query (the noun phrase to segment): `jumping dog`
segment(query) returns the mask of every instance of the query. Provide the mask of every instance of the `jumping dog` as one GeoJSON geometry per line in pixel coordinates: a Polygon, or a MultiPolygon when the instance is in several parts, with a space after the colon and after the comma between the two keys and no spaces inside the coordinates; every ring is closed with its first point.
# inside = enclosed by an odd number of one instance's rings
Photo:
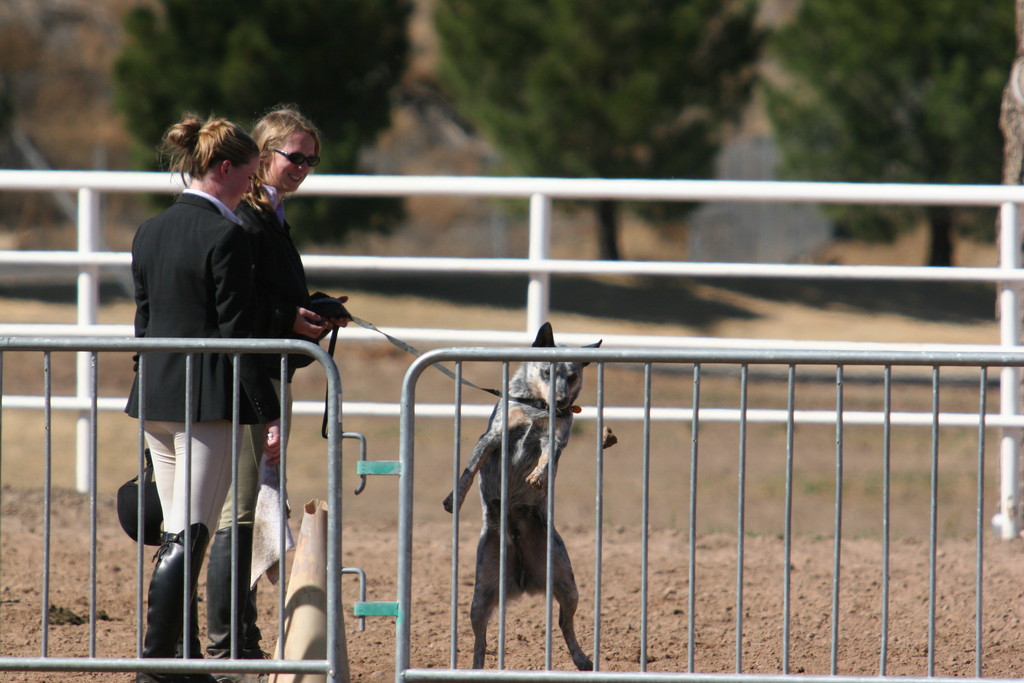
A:
{"type": "MultiPolygon", "coordinates": [[[[558,460],[570,437],[575,403],[582,387],[582,371],[587,363],[535,361],[522,363],[508,384],[508,504],[507,508],[506,597],[514,598],[526,593],[544,592],[546,583],[547,477],[556,475],[558,460]],[[555,444],[550,444],[549,405],[553,383],[555,400],[555,444]]],[[[473,668],[483,668],[488,621],[499,599],[501,512],[501,446],[504,427],[500,400],[492,412],[486,431],[479,439],[454,491],[442,503],[450,514],[454,505],[460,508],[477,472],[480,476],[483,522],[477,555],[475,587],[470,616],[475,638],[473,668]]],[[[592,662],[579,645],[574,631],[574,617],[578,602],[578,593],[567,549],[560,535],[554,531],[552,552],[552,592],[559,604],[559,625],[575,666],[580,670],[593,670],[592,662]]],[[[552,329],[546,322],[538,332],[532,347],[555,347],[552,329]]],[[[600,340],[589,348],[601,346],[600,340]]]]}

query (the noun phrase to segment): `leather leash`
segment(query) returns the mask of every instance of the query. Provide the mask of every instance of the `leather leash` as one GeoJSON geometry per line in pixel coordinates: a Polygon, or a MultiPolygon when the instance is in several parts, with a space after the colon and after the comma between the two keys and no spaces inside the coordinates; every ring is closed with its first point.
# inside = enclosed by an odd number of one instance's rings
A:
{"type": "MultiPolygon", "coordinates": [[[[384,337],[397,348],[416,357],[422,356],[422,352],[406,342],[391,335],[381,330],[372,323],[349,313],[350,321],[363,328],[378,333],[384,337]]],[[[436,369],[452,379],[470,387],[483,391],[500,399],[503,395],[500,391],[490,388],[482,387],[460,377],[443,365],[433,364],[436,369]]],[[[543,410],[550,409],[547,401],[525,397],[519,397],[509,396],[509,400],[519,403],[530,405],[543,410]]],[[[580,411],[575,405],[568,408],[556,410],[556,416],[563,419],[573,413],[580,411]]],[[[327,352],[333,357],[337,338],[337,327],[331,333],[327,352]]],[[[322,437],[327,439],[327,416],[326,406],[322,426],[322,437]]]]}

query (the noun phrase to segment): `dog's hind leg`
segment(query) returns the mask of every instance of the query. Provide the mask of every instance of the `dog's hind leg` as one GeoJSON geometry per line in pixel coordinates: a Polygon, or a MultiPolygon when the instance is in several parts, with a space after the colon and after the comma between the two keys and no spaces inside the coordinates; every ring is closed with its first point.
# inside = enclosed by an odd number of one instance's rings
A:
{"type": "Polygon", "coordinates": [[[574,618],[578,603],[578,594],[574,584],[570,584],[559,590],[556,594],[560,609],[559,616],[559,626],[568,649],[575,665],[580,671],[589,671],[593,669],[592,661],[584,652],[577,639],[574,626],[574,618]]]}
{"type": "Polygon", "coordinates": [[[473,669],[483,668],[486,650],[486,636],[489,620],[499,600],[500,560],[499,533],[497,529],[487,526],[483,531],[478,545],[475,584],[470,613],[470,619],[474,634],[473,669]]]}
{"type": "Polygon", "coordinates": [[[559,627],[573,661],[578,670],[589,671],[593,669],[592,661],[585,653],[577,640],[574,624],[574,620],[579,598],[578,592],[567,549],[556,530],[553,535],[553,576],[552,591],[559,604],[559,627]]]}
{"type": "MultiPolygon", "coordinates": [[[[568,552],[563,540],[556,530],[552,533],[552,593],[559,606],[559,626],[574,664],[579,670],[588,671],[593,669],[592,661],[584,652],[577,639],[574,626],[574,621],[579,599],[578,592],[568,552]]],[[[531,523],[522,525],[519,543],[522,549],[524,585],[530,592],[543,592],[546,586],[547,560],[547,524],[543,515],[538,513],[532,518],[531,523]]]]}

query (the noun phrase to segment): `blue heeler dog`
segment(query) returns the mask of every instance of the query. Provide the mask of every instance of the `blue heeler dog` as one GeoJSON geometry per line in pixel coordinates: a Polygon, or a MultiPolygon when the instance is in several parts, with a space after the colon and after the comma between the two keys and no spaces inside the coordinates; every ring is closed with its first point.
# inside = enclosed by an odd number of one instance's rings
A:
{"type": "MultiPolygon", "coordinates": [[[[570,439],[575,403],[582,387],[582,372],[586,363],[538,361],[522,363],[510,381],[508,412],[508,480],[506,595],[509,599],[528,593],[544,592],[546,584],[547,476],[555,476],[559,457],[570,439]],[[548,402],[553,382],[555,393],[555,445],[550,443],[548,402]]],[[[461,506],[476,474],[480,472],[483,525],[477,553],[475,590],[470,615],[475,638],[473,668],[483,668],[488,621],[499,600],[499,568],[500,562],[502,410],[500,400],[491,415],[486,432],[479,438],[467,466],[459,478],[457,490],[449,494],[443,504],[448,513],[453,511],[453,505],[461,506]]],[[[553,535],[552,562],[552,592],[559,604],[559,626],[576,667],[581,670],[593,670],[592,662],[579,645],[574,631],[574,617],[578,602],[578,593],[566,545],[556,530],[553,535]]],[[[546,322],[540,329],[534,342],[533,347],[556,347],[551,326],[546,322]]]]}

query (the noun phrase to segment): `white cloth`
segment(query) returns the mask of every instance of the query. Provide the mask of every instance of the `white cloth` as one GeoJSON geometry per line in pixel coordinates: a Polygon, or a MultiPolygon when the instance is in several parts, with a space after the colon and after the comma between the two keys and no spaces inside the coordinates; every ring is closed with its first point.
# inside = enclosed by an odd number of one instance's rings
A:
{"type": "Polygon", "coordinates": [[[281,561],[281,532],[284,531],[284,550],[289,551],[295,545],[288,521],[288,512],[286,487],[279,479],[279,465],[267,466],[265,459],[261,459],[259,478],[259,490],[256,503],[254,524],[251,577],[251,587],[255,586],[260,577],[265,573],[271,584],[276,584],[280,575],[281,561]],[[285,500],[285,518],[281,517],[281,500],[285,500]]]}

